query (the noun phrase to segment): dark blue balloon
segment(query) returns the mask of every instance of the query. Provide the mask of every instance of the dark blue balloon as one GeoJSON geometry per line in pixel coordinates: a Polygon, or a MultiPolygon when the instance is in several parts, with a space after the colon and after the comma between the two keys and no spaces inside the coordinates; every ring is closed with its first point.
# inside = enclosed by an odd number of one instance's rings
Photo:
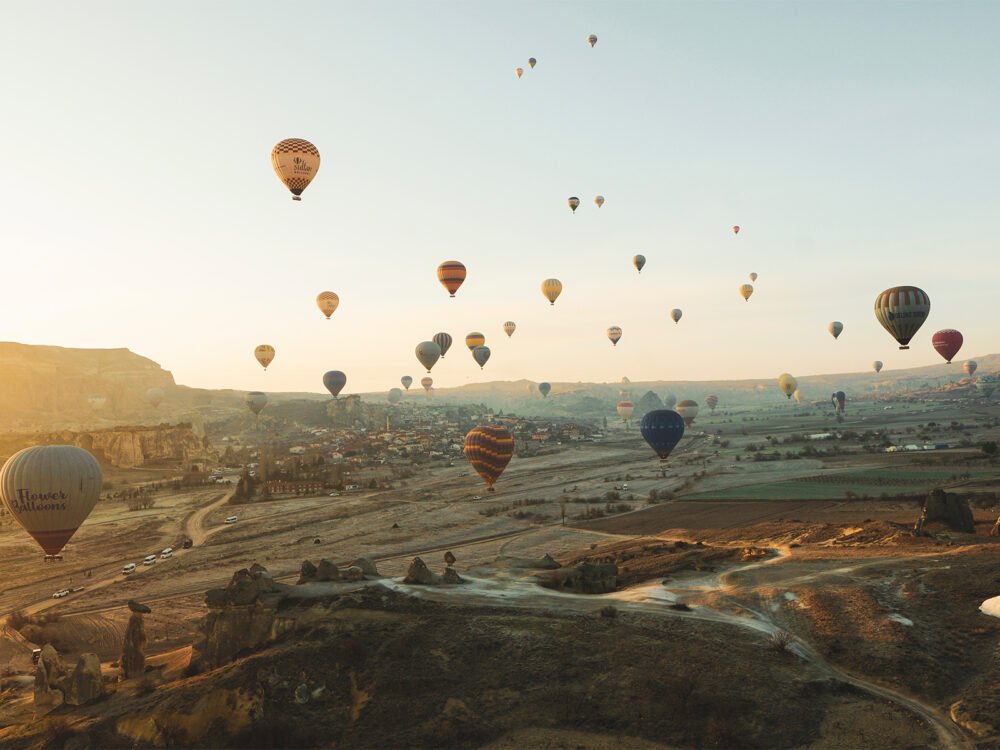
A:
{"type": "Polygon", "coordinates": [[[340,371],[327,371],[323,377],[323,384],[335,398],[346,384],[346,375],[340,371]]]}
{"type": "Polygon", "coordinates": [[[676,411],[664,409],[647,412],[640,422],[640,431],[643,437],[662,460],[666,459],[684,434],[684,420],[676,411]]]}

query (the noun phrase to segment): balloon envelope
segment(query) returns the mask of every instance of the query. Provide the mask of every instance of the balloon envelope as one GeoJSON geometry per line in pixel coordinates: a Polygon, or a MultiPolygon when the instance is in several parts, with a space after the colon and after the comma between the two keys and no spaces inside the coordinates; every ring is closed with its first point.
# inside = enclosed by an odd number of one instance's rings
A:
{"type": "Polygon", "coordinates": [[[153,407],[156,408],[162,403],[165,397],[165,393],[163,389],[158,387],[154,387],[146,390],[146,398],[153,407]]]}
{"type": "Polygon", "coordinates": [[[580,202],[579,198],[575,196],[568,197],[567,203],[573,212],[574,213],[579,206],[580,202]]]}
{"type": "Polygon", "coordinates": [[[455,297],[455,293],[462,284],[466,278],[467,273],[466,268],[460,261],[450,260],[440,264],[437,269],[437,276],[439,281],[446,289],[449,293],[451,297],[455,297]]]}
{"type": "Polygon", "coordinates": [[[738,235],[740,231],[740,226],[735,224],[732,228],[733,233],[738,235]]]}
{"type": "Polygon", "coordinates": [[[7,510],[36,541],[48,555],[58,555],[92,510],[102,489],[102,472],[96,459],[87,451],[73,446],[51,445],[26,448],[13,455],[0,470],[0,493],[7,510]]]}
{"type": "Polygon", "coordinates": [[[543,398],[547,396],[551,390],[551,384],[547,382],[543,382],[538,384],[538,391],[542,394],[543,398]]]}
{"type": "Polygon", "coordinates": [[[317,148],[312,143],[303,139],[294,138],[282,140],[273,147],[271,155],[272,166],[277,176],[293,195],[293,200],[299,201],[301,194],[310,183],[318,171],[320,164],[320,155],[317,148]]]}
{"type": "Polygon", "coordinates": [[[407,375],[402,377],[400,382],[407,391],[410,387],[413,381],[412,377],[407,375]]]}
{"type": "Polygon", "coordinates": [[[933,334],[932,339],[932,344],[939,354],[950,364],[952,359],[959,351],[963,343],[963,336],[959,331],[952,329],[942,329],[933,334]]]}
{"type": "Polygon", "coordinates": [[[872,361],[872,367],[875,372],[879,373],[883,367],[883,362],[878,360],[872,361]]]}
{"type": "Polygon", "coordinates": [[[618,414],[623,421],[627,421],[631,416],[634,410],[634,406],[632,402],[628,401],[622,401],[617,403],[616,409],[618,414]]]}
{"type": "Polygon", "coordinates": [[[510,337],[512,336],[516,329],[516,324],[512,321],[508,321],[503,324],[503,329],[507,336],[510,337]]]}
{"type": "Polygon", "coordinates": [[[842,412],[845,410],[846,398],[845,392],[841,391],[837,391],[832,394],[831,399],[832,402],[838,412],[842,412]]]}
{"type": "Polygon", "coordinates": [[[640,432],[646,441],[663,462],[667,459],[684,434],[686,420],[677,412],[667,409],[661,409],[647,412],[643,417],[640,423],[640,432]]]}
{"type": "Polygon", "coordinates": [[[543,294],[550,302],[550,304],[554,305],[554,303],[561,293],[563,287],[561,282],[557,279],[551,278],[543,281],[541,285],[541,290],[543,294]]]}
{"type": "Polygon", "coordinates": [[[714,395],[710,395],[705,398],[705,402],[712,412],[714,412],[717,406],[718,402],[718,397],[714,395]]]}
{"type": "Polygon", "coordinates": [[[829,323],[827,328],[829,333],[833,336],[835,340],[839,337],[843,329],[843,324],[839,321],[833,321],[829,323]]]}
{"type": "Polygon", "coordinates": [[[605,202],[604,196],[599,195],[594,198],[594,202],[598,208],[601,208],[605,202]]]}
{"type": "Polygon", "coordinates": [[[324,385],[335,399],[346,384],[346,375],[341,371],[329,371],[324,374],[322,379],[324,385]]]}
{"type": "Polygon", "coordinates": [[[515,69],[516,77],[520,79],[523,75],[524,71],[523,68],[519,67],[515,69]]]}
{"type": "Polygon", "coordinates": [[[739,289],[739,294],[743,297],[745,301],[748,301],[754,290],[753,286],[750,284],[742,284],[739,289]]]}
{"type": "Polygon", "coordinates": [[[441,350],[441,357],[443,358],[452,345],[453,341],[452,337],[448,333],[442,332],[438,332],[432,338],[433,342],[439,346],[441,350]]]}
{"type": "Polygon", "coordinates": [[[472,466],[483,479],[490,491],[493,491],[493,486],[512,458],[514,451],[514,442],[510,433],[503,426],[492,424],[484,424],[474,427],[464,438],[464,454],[472,466]]]}
{"type": "Polygon", "coordinates": [[[441,356],[441,350],[439,345],[432,341],[425,341],[417,345],[415,352],[417,359],[425,368],[429,373],[433,366],[441,356]]]}
{"type": "Polygon", "coordinates": [[[633,257],[632,262],[634,266],[640,274],[642,269],[646,263],[646,259],[644,255],[638,254],[633,257]]]}
{"type": "Polygon", "coordinates": [[[963,369],[968,376],[973,376],[977,369],[978,365],[976,361],[972,360],[967,360],[963,365],[963,369]]]}
{"type": "Polygon", "coordinates": [[[589,45],[593,48],[596,44],[598,39],[596,35],[590,34],[592,35],[589,35],[587,40],[589,45]]]}
{"type": "Polygon", "coordinates": [[[425,376],[421,380],[421,384],[423,388],[427,391],[429,391],[433,384],[433,378],[425,376]]]}
{"type": "Polygon", "coordinates": [[[877,296],[874,306],[875,315],[879,323],[898,341],[900,349],[909,349],[909,342],[923,324],[929,314],[930,306],[929,298],[923,290],[912,286],[901,286],[887,289],[877,296]]]}
{"type": "Polygon", "coordinates": [[[677,404],[678,398],[673,394],[669,392],[663,400],[664,404],[667,409],[673,409],[677,404]]]}
{"type": "Polygon", "coordinates": [[[491,356],[491,352],[489,348],[485,346],[478,346],[472,350],[472,355],[474,359],[480,367],[482,369],[491,356]]]}
{"type": "Polygon", "coordinates": [[[273,346],[263,344],[256,347],[254,353],[257,360],[264,368],[266,370],[268,366],[273,360],[275,356],[275,350],[273,346]]]}
{"type": "Polygon", "coordinates": [[[402,398],[402,391],[398,388],[391,388],[387,395],[387,401],[392,405],[399,403],[402,398]]]}
{"type": "Polygon", "coordinates": [[[484,346],[486,340],[484,334],[477,332],[471,332],[465,336],[465,341],[466,345],[471,352],[478,346],[484,346]]]}
{"type": "Polygon", "coordinates": [[[607,336],[610,341],[616,346],[617,342],[621,339],[622,335],[622,329],[617,326],[612,326],[607,329],[607,336]]]}
{"type": "Polygon", "coordinates": [[[795,377],[788,373],[782,373],[778,378],[779,389],[790,399],[797,387],[797,381],[795,377]]]}
{"type": "Polygon", "coordinates": [[[683,315],[682,310],[675,308],[670,311],[670,316],[672,320],[677,324],[683,315]]]}
{"type": "Polygon", "coordinates": [[[328,291],[324,291],[317,296],[316,301],[318,307],[328,321],[339,305],[339,297],[336,293],[328,291]]]}
{"type": "Polygon", "coordinates": [[[528,64],[530,68],[534,68],[537,62],[536,58],[532,57],[528,59],[528,64]]]}
{"type": "Polygon", "coordinates": [[[758,276],[759,275],[755,272],[751,272],[748,277],[751,281],[751,282],[755,282],[757,280],[758,276]]]}
{"type": "Polygon", "coordinates": [[[255,415],[259,415],[268,402],[268,397],[264,392],[254,391],[246,394],[244,401],[248,407],[255,415]]]}
{"type": "Polygon", "coordinates": [[[699,407],[696,401],[690,400],[683,400],[676,404],[676,411],[683,419],[684,425],[690,426],[695,420],[699,412],[699,407]]]}

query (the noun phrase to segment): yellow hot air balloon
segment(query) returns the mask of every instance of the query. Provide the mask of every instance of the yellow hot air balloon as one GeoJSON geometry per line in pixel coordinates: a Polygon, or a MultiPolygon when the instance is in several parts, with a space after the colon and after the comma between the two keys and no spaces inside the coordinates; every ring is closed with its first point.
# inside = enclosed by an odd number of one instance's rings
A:
{"type": "Polygon", "coordinates": [[[282,140],[272,148],[271,159],[273,168],[278,177],[293,194],[292,198],[296,201],[301,201],[301,194],[310,183],[317,173],[320,165],[320,156],[317,148],[312,143],[303,139],[294,138],[282,140]]]}
{"type": "Polygon", "coordinates": [[[512,336],[516,329],[516,324],[512,321],[508,321],[503,324],[503,329],[506,334],[509,338],[512,336]]]}
{"type": "Polygon", "coordinates": [[[598,195],[594,198],[594,202],[599,209],[604,205],[605,199],[603,195],[598,195]]]}
{"type": "Polygon", "coordinates": [[[265,344],[263,344],[256,347],[254,353],[257,360],[264,368],[266,370],[268,366],[273,360],[275,356],[275,350],[273,346],[265,344]]]}
{"type": "Polygon", "coordinates": [[[778,378],[778,384],[781,391],[790,399],[797,388],[797,381],[795,377],[788,373],[782,373],[778,378]]]}
{"type": "Polygon", "coordinates": [[[754,288],[751,284],[742,284],[739,288],[739,294],[743,297],[745,301],[748,301],[751,295],[753,294],[754,288]]]}
{"type": "Polygon", "coordinates": [[[541,290],[543,294],[550,302],[553,305],[562,292],[562,283],[557,279],[551,278],[543,281],[541,285],[541,290]]]}
{"type": "Polygon", "coordinates": [[[485,345],[486,338],[481,332],[470,332],[465,338],[465,342],[470,351],[474,351],[477,347],[485,345]]]}
{"type": "Polygon", "coordinates": [[[518,66],[515,70],[517,78],[519,79],[523,76],[524,72],[524,69],[518,66]]]}
{"type": "Polygon", "coordinates": [[[50,445],[26,448],[13,455],[0,470],[0,494],[9,513],[36,541],[44,550],[46,557],[61,557],[62,549],[88,516],[96,503],[102,488],[102,472],[96,459],[88,452],[78,447],[63,445],[50,445]]]}
{"type": "Polygon", "coordinates": [[[425,391],[429,391],[433,385],[433,380],[430,376],[426,376],[421,379],[421,385],[424,387],[425,391]]]}
{"type": "Polygon", "coordinates": [[[801,404],[803,397],[802,392],[797,388],[793,393],[793,398],[797,404],[801,404]]]}
{"type": "Polygon", "coordinates": [[[317,297],[315,302],[328,321],[339,305],[339,297],[336,293],[329,291],[322,291],[317,297]]]}

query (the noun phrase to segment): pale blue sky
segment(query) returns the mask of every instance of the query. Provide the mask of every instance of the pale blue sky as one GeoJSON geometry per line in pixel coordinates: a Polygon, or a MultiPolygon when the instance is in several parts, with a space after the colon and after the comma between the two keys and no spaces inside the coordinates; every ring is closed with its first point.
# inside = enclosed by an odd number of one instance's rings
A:
{"type": "Polygon", "coordinates": [[[349,2],[130,2],[7,2],[0,6],[1,136],[8,149],[0,182],[0,243],[6,262],[0,339],[70,346],[130,347],[171,369],[180,383],[197,386],[320,391],[323,371],[342,368],[349,376],[345,392],[393,387],[401,374],[422,375],[412,348],[441,329],[455,336],[455,349],[432,373],[440,387],[490,379],[585,380],[713,379],[863,370],[877,357],[889,368],[940,362],[929,341],[933,330],[955,326],[967,335],[961,358],[1000,350],[996,313],[997,244],[1000,4],[989,2],[349,2]],[[896,284],[918,284],[932,297],[931,317],[908,352],[900,352],[871,314],[876,293],[896,284]],[[270,171],[269,149],[286,136],[311,139],[322,152],[322,168],[299,205],[270,171]],[[437,283],[434,268],[452,257],[467,263],[470,277],[453,301],[437,283]],[[460,341],[471,330],[484,331],[494,356],[481,373],[460,341]],[[312,301],[325,288],[341,294],[341,307],[327,323],[312,301]],[[540,296],[539,283],[553,275],[566,287],[554,309],[540,296]],[[278,355],[266,375],[251,356],[257,343],[273,343],[278,355]],[[736,293],[750,271],[761,274],[748,305],[736,293]],[[603,333],[612,324],[625,330],[615,350],[603,333]],[[824,331],[833,318],[846,324],[839,342],[824,331]],[[513,74],[531,55],[539,61],[520,81],[513,74]],[[629,264],[637,251],[649,260],[640,277],[629,264]],[[509,318],[520,326],[509,342],[499,328],[509,318]],[[570,194],[584,201],[575,217],[564,204],[570,194]],[[679,326],[666,316],[675,305],[685,311],[679,326]]]}

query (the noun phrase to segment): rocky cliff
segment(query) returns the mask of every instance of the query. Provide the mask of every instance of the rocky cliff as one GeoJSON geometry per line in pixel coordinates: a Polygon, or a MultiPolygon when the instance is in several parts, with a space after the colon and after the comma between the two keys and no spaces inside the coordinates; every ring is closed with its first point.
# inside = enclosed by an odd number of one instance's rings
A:
{"type": "Polygon", "coordinates": [[[82,432],[66,431],[39,433],[0,433],[0,457],[4,460],[17,451],[30,446],[55,444],[74,445],[90,452],[104,465],[126,468],[138,467],[155,463],[175,463],[183,465],[204,458],[212,458],[215,454],[210,442],[196,431],[191,424],[180,424],[149,427],[122,427],[82,432]]]}

